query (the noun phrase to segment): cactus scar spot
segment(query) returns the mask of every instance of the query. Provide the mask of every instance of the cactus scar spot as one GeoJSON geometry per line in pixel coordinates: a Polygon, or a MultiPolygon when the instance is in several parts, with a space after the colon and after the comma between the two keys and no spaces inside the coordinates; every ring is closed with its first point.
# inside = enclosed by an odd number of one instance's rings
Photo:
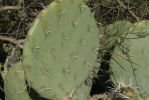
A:
{"type": "Polygon", "coordinates": [[[80,58],[77,56],[72,56],[72,60],[73,62],[78,60],[80,58]]]}
{"type": "Polygon", "coordinates": [[[40,47],[36,46],[38,47],[34,47],[32,50],[33,54],[36,55],[37,55],[37,54],[39,51],[40,47]]]}
{"type": "Polygon", "coordinates": [[[93,31],[90,25],[89,24],[87,28],[88,32],[92,32],[93,31]]]}
{"type": "Polygon", "coordinates": [[[64,68],[63,71],[65,73],[70,73],[70,70],[68,68],[64,68]]]}
{"type": "Polygon", "coordinates": [[[48,90],[52,90],[52,88],[46,88],[45,86],[41,86],[40,88],[40,92],[38,93],[41,93],[48,90]]]}
{"type": "Polygon", "coordinates": [[[74,89],[67,95],[69,96],[64,97],[64,100],[72,100],[73,97],[75,93],[74,89]]]}
{"type": "Polygon", "coordinates": [[[24,71],[16,71],[16,75],[20,78],[24,79],[25,75],[24,77],[24,71]]]}
{"type": "Polygon", "coordinates": [[[81,11],[87,7],[87,6],[83,4],[83,2],[79,4],[80,11],[81,11]]]}
{"type": "Polygon", "coordinates": [[[62,32],[61,37],[62,39],[66,39],[65,40],[69,38],[68,36],[63,33],[62,32]]]}
{"type": "Polygon", "coordinates": [[[72,23],[73,27],[77,27],[76,26],[78,23],[74,20],[72,23]]]}
{"type": "Polygon", "coordinates": [[[97,56],[99,48],[97,47],[93,47],[93,51],[97,56]]]}
{"type": "Polygon", "coordinates": [[[54,48],[50,48],[49,51],[50,55],[55,58],[56,56],[56,50],[54,48]]]}
{"type": "Polygon", "coordinates": [[[48,75],[48,71],[49,72],[47,68],[42,68],[41,71],[44,75],[48,75]]]}
{"type": "Polygon", "coordinates": [[[89,68],[93,65],[92,64],[86,61],[84,61],[84,64],[86,68],[89,68]]]}
{"type": "Polygon", "coordinates": [[[45,34],[45,38],[50,34],[52,33],[49,29],[45,28],[44,30],[45,34]]]}
{"type": "Polygon", "coordinates": [[[80,44],[84,46],[86,45],[85,42],[85,41],[82,37],[80,40],[80,44]]]}

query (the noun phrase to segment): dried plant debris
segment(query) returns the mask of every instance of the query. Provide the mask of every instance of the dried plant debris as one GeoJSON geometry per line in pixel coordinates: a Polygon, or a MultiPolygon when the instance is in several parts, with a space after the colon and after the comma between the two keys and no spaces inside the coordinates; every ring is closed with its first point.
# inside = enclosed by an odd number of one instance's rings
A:
{"type": "Polygon", "coordinates": [[[107,25],[119,20],[127,20],[131,22],[135,22],[140,20],[149,19],[149,1],[147,0],[88,0],[88,5],[90,6],[93,13],[100,27],[100,25],[107,25]]]}
{"type": "Polygon", "coordinates": [[[25,38],[26,34],[26,33],[28,30],[30,26],[34,19],[42,9],[52,1],[54,0],[43,0],[45,1],[39,0],[14,0],[13,2],[8,0],[2,0],[0,6],[0,34],[9,36],[13,36],[17,38],[25,38]]]}

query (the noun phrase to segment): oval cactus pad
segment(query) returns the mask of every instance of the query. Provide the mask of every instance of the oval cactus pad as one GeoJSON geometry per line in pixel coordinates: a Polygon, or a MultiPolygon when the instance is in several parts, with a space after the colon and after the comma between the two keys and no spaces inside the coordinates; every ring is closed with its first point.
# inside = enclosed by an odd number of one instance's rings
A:
{"type": "MultiPolygon", "coordinates": [[[[29,31],[24,47],[24,57],[23,64],[26,71],[26,77],[27,81],[31,84],[32,88],[36,90],[41,96],[52,99],[61,100],[65,98],[73,98],[73,96],[77,94],[76,92],[81,87],[85,87],[82,85],[87,78],[94,67],[96,63],[97,53],[96,51],[98,46],[98,29],[89,8],[85,4],[83,0],[55,0],[43,10],[35,20],[32,26],[29,31]]],[[[82,89],[80,93],[88,95],[89,90],[85,91],[87,89],[82,89]]],[[[82,100],[84,99],[79,99],[82,100]]]]}

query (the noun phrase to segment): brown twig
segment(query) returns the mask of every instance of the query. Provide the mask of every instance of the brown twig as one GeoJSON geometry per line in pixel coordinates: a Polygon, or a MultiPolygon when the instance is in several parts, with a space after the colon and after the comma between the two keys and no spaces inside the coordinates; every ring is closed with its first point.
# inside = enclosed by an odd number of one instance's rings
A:
{"type": "Polygon", "coordinates": [[[0,36],[0,40],[3,41],[9,42],[17,46],[21,49],[23,49],[23,45],[21,44],[25,41],[23,40],[18,40],[8,37],[4,36],[0,36]]]}
{"type": "Polygon", "coordinates": [[[131,15],[138,21],[139,21],[139,18],[127,7],[119,0],[116,1],[126,10],[128,10],[131,15]]]}
{"type": "Polygon", "coordinates": [[[15,9],[16,10],[21,8],[18,6],[2,6],[1,8],[0,6],[0,11],[6,10],[10,10],[13,9],[14,10],[15,9]]]}

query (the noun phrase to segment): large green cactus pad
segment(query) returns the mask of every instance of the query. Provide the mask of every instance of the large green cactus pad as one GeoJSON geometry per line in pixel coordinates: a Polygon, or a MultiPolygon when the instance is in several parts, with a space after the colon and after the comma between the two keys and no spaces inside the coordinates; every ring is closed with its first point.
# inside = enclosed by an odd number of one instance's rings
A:
{"type": "Polygon", "coordinates": [[[116,47],[113,53],[112,58],[116,60],[112,60],[110,66],[111,66],[111,70],[114,75],[110,77],[116,82],[114,83],[116,83],[122,79],[125,85],[131,83],[133,87],[137,90],[143,95],[149,94],[149,43],[149,21],[142,21],[134,24],[132,28],[128,30],[128,33],[126,37],[123,37],[126,39],[117,47],[116,47]]]}
{"type": "Polygon", "coordinates": [[[5,77],[4,78],[5,90],[4,88],[5,92],[5,99],[8,100],[31,100],[29,96],[27,91],[27,87],[25,83],[24,71],[23,70],[21,64],[16,64],[16,65],[10,68],[9,69],[5,77]]]}
{"type": "MultiPolygon", "coordinates": [[[[88,7],[85,4],[83,0],[56,0],[45,8],[36,19],[29,32],[28,33],[27,39],[24,46],[24,58],[23,65],[26,72],[26,79],[31,85],[41,96],[52,99],[61,100],[67,97],[71,94],[72,98],[75,94],[75,90],[76,92],[78,88],[87,87],[82,85],[89,75],[93,68],[96,62],[97,52],[96,52],[98,45],[98,29],[88,7]]],[[[84,94],[84,98],[90,91],[83,88],[80,93],[84,94]]],[[[80,100],[84,100],[78,98],[80,100]]],[[[88,88],[89,89],[89,85],[88,88]]]]}

